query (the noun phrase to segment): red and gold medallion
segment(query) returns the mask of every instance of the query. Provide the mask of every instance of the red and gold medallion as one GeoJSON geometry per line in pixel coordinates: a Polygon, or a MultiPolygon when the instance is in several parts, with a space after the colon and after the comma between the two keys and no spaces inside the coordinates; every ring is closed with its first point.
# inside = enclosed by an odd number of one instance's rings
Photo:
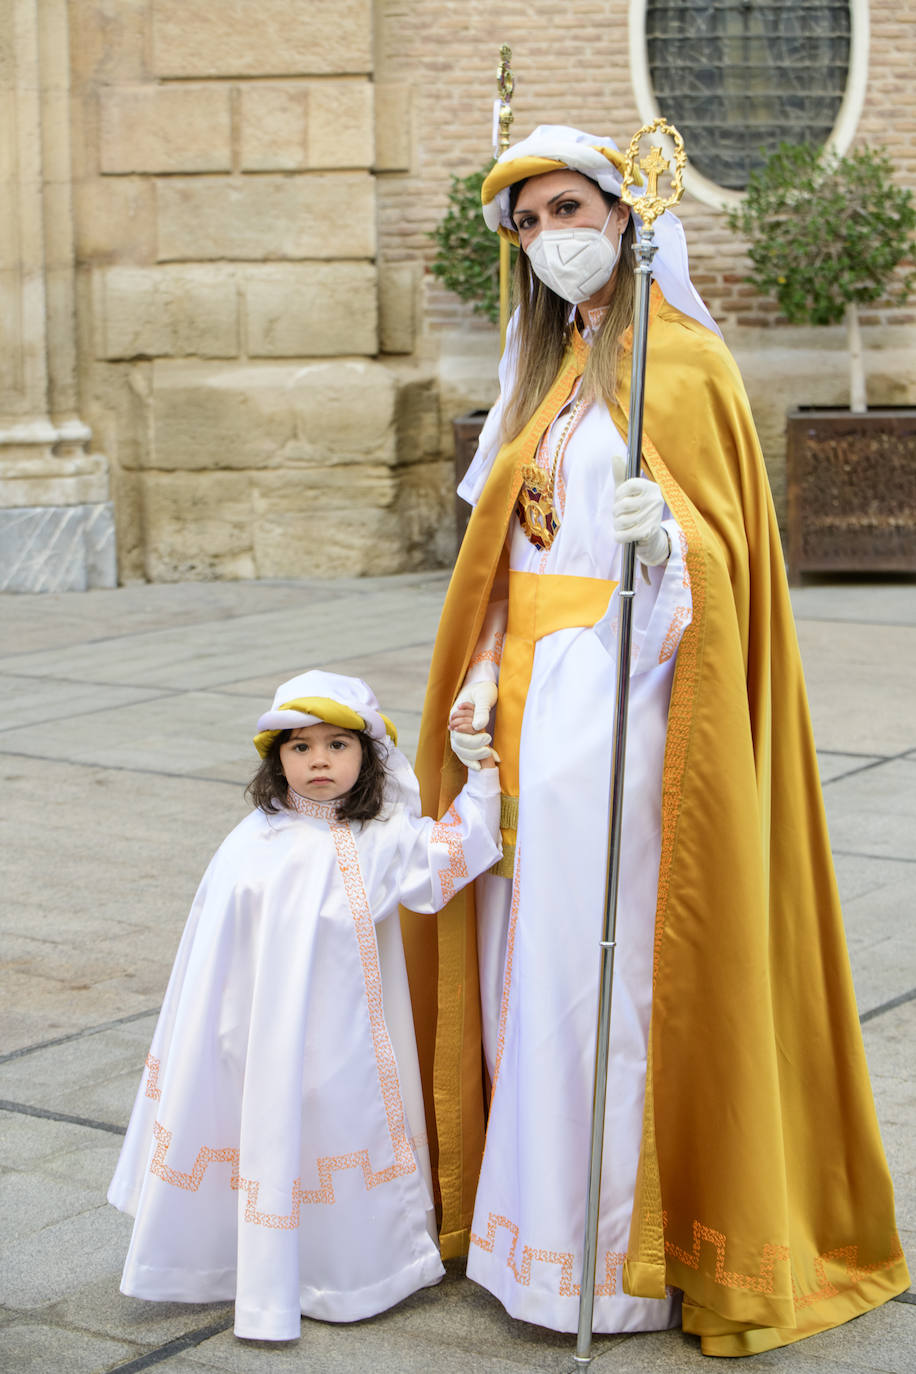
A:
{"type": "Polygon", "coordinates": [[[516,506],[516,512],[526,538],[537,550],[545,550],[550,548],[558,530],[560,522],[553,502],[551,474],[536,465],[526,465],[522,470],[522,485],[516,506]]]}
{"type": "MultiPolygon", "coordinates": [[[[535,463],[522,467],[522,484],[515,508],[516,515],[529,542],[540,551],[549,550],[561,525],[560,514],[554,501],[554,493],[557,475],[567,446],[581,414],[580,397],[578,394],[571,406],[560,436],[553,459],[548,468],[535,463]]],[[[549,458],[549,430],[543,437],[538,448],[538,456],[549,458]]]]}

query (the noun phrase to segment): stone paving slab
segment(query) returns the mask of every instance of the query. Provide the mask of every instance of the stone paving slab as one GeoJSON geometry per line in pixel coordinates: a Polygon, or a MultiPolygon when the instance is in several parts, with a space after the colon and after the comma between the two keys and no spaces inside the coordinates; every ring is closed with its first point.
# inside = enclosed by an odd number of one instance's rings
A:
{"type": "Polygon", "coordinates": [[[12,730],[26,721],[31,736],[39,735],[49,724],[63,721],[67,723],[72,734],[74,718],[106,714],[111,710],[125,705],[144,701],[159,695],[158,691],[123,685],[104,686],[94,683],[74,683],[58,680],[51,681],[39,677],[2,673],[0,677],[0,731],[12,730]]]}
{"type": "Polygon", "coordinates": [[[846,776],[829,784],[824,791],[832,848],[839,854],[854,854],[916,863],[916,790],[912,767],[908,760],[890,759],[879,767],[846,776]]]}
{"type": "Polygon", "coordinates": [[[96,589],[76,595],[63,594],[4,596],[2,603],[3,638],[0,642],[0,655],[31,653],[155,630],[206,625],[223,620],[286,609],[296,612],[314,602],[323,606],[367,592],[406,588],[415,585],[445,585],[447,574],[426,572],[368,579],[226,582],[163,584],[134,583],[112,590],[96,589]]]}
{"type": "MultiPolygon", "coordinates": [[[[916,676],[916,634],[899,626],[868,623],[857,624],[855,635],[844,633],[836,621],[801,621],[797,624],[816,741],[820,749],[890,756],[911,748],[916,734],[916,695],[912,689],[916,676]]],[[[916,602],[916,588],[910,592],[916,602]]]]}
{"type": "Polygon", "coordinates": [[[185,628],[131,633],[90,643],[23,654],[0,660],[0,667],[21,676],[63,676],[70,680],[191,691],[268,673],[274,685],[304,669],[352,653],[354,644],[367,654],[390,649],[393,643],[410,647],[430,641],[442,604],[441,576],[422,586],[373,588],[369,583],[359,592],[326,604],[313,602],[294,609],[269,610],[208,623],[206,635],[189,634],[185,628]]]}
{"type": "Polygon", "coordinates": [[[818,750],[819,773],[822,785],[863,770],[881,764],[884,760],[882,755],[845,754],[823,750],[818,750]]]}
{"type": "Polygon", "coordinates": [[[126,1344],[76,1330],[22,1322],[5,1326],[0,1331],[0,1367],[16,1374],[97,1374],[101,1370],[108,1370],[125,1361],[137,1351],[126,1344]]]}
{"type": "MultiPolygon", "coordinates": [[[[414,748],[430,649],[445,586],[444,575],[421,574],[362,582],[212,584],[0,599],[0,781],[6,800],[0,928],[4,959],[0,1022],[0,1096],[51,1115],[0,1111],[0,1156],[14,1223],[0,1243],[0,1366],[29,1371],[113,1370],[141,1356],[168,1374],[207,1370],[426,1371],[566,1371],[576,1340],[514,1321],[452,1263],[445,1282],[371,1321],[345,1327],[305,1321],[300,1342],[266,1346],[210,1331],[229,1320],[227,1305],[145,1304],[117,1292],[131,1222],[102,1201],[121,1141],[115,1133],[54,1119],[55,1112],[122,1128],[130,1110],[169,969],[197,882],[216,845],[247,809],[241,793],[256,760],[247,739],[278,682],[314,663],[367,678],[398,723],[406,749],[414,748]],[[2,1051],[44,1046],[4,1061],[2,1051]],[[35,730],[37,706],[50,713],[35,730]]],[[[908,678],[916,659],[916,597],[912,585],[808,586],[794,591],[859,1005],[868,1014],[864,1034],[905,1245],[916,1247],[916,1174],[911,1143],[916,1110],[911,1064],[916,1000],[886,1005],[916,987],[916,962],[911,939],[916,779],[916,720],[908,678]]],[[[824,1374],[906,1374],[916,1367],[915,1305],[894,1302],[833,1332],[754,1359],[754,1366],[824,1374]]],[[[674,1332],[595,1339],[595,1372],[709,1369],[695,1339],[674,1332]]]]}

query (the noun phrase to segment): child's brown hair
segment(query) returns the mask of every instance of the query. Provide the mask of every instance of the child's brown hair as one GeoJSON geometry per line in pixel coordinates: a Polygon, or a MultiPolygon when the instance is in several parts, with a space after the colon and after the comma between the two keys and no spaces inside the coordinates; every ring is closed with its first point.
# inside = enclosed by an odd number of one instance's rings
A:
{"type": "MultiPolygon", "coordinates": [[[[386,768],[375,742],[364,731],[349,731],[359,741],[362,751],[362,762],[358,777],[352,788],[335,802],[338,820],[371,820],[377,818],[383,805],[386,768]]],[[[281,730],[272,741],[267,753],[247,786],[245,794],[254,806],[267,813],[286,809],[289,786],[280,763],[280,747],[290,738],[292,730],[281,730]]]]}

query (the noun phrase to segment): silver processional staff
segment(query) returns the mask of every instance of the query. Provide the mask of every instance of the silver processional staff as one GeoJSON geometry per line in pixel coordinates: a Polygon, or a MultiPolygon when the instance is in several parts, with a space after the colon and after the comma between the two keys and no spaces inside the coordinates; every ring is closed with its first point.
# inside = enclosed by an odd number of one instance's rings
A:
{"type": "MultiPolygon", "coordinates": [[[[592,1118],[577,1343],[573,1369],[584,1370],[590,1365],[597,1254],[600,1187],[603,1154],[620,853],[636,554],[633,542],[622,545],[615,702],[604,920],[600,948],[600,976],[592,1118]]],[[[636,286],[631,384],[628,420],[627,480],[639,476],[642,444],[646,351],[652,265],[658,247],[654,235],[655,219],[680,201],[683,191],[682,171],[686,163],[683,140],[675,128],[660,117],[635,133],[627,151],[620,198],[637,209],[641,222],[634,247],[636,286]],[[671,136],[675,149],[671,194],[665,199],[658,194],[658,180],[672,165],[656,144],[643,159],[638,160],[641,139],[655,133],[671,136]],[[639,180],[637,166],[645,173],[646,190],[636,197],[631,189],[639,180]]]]}

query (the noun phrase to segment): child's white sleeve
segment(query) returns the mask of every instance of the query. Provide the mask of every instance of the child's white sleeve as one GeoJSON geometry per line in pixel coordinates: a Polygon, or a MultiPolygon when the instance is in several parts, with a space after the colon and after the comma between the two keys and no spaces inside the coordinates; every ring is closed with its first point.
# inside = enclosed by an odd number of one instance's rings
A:
{"type": "Polygon", "coordinates": [[[500,821],[500,785],[498,768],[487,768],[470,773],[466,784],[441,820],[435,821],[428,817],[404,817],[399,856],[401,867],[399,884],[401,904],[416,912],[430,914],[438,911],[466,884],[489,869],[501,856],[500,821]]]}

